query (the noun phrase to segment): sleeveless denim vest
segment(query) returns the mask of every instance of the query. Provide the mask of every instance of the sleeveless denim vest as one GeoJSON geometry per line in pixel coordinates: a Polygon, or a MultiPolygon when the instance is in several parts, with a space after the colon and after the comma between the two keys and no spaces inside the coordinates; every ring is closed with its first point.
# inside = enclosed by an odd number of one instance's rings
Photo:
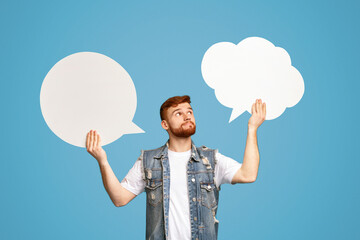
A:
{"type": "MultiPolygon", "coordinates": [[[[187,183],[190,212],[191,240],[210,240],[217,239],[218,227],[218,221],[216,217],[220,188],[217,188],[214,181],[214,171],[216,162],[215,155],[217,150],[210,149],[204,146],[196,148],[192,141],[191,156],[187,165],[187,183]]],[[[168,141],[164,146],[151,150],[141,151],[142,167],[143,178],[145,182],[146,200],[146,239],[157,240],[168,239],[168,220],[169,212],[170,180],[170,169],[168,157],[168,141]]]]}

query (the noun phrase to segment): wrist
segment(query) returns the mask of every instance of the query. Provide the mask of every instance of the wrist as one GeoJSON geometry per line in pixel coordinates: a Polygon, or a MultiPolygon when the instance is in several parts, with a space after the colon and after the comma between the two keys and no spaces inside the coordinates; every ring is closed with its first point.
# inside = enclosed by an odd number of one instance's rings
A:
{"type": "Polygon", "coordinates": [[[258,128],[254,126],[250,125],[248,125],[248,131],[251,132],[257,132],[257,130],[258,128]]]}
{"type": "Polygon", "coordinates": [[[100,159],[102,160],[98,160],[98,163],[100,167],[103,166],[105,166],[109,164],[107,160],[108,159],[100,159]]]}

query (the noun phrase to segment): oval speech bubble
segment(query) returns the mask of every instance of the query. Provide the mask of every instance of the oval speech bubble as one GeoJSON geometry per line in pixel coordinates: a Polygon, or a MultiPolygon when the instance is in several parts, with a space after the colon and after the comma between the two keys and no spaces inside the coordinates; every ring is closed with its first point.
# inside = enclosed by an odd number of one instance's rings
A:
{"type": "Polygon", "coordinates": [[[243,40],[236,45],[229,42],[222,42],[214,44],[208,49],[204,55],[201,66],[202,75],[207,85],[214,89],[216,97],[220,103],[229,108],[233,108],[229,121],[230,122],[246,111],[251,112],[251,108],[256,99],[261,98],[263,102],[266,102],[266,120],[274,119],[280,116],[287,108],[295,106],[303,96],[304,90],[304,81],[299,71],[291,65],[291,60],[289,55],[285,49],[279,47],[275,47],[271,42],[263,38],[257,37],[250,37],[243,40]]]}
{"type": "Polygon", "coordinates": [[[122,66],[112,59],[104,55],[93,52],[80,52],[68,56],[57,62],[47,74],[42,84],[40,94],[40,103],[42,114],[46,123],[49,127],[59,138],[68,143],[80,147],[86,147],[86,135],[91,129],[96,130],[100,134],[102,142],[102,146],[110,143],[118,139],[124,134],[143,133],[144,131],[132,122],[136,110],[137,100],[135,87],[130,76],[122,66]]]}

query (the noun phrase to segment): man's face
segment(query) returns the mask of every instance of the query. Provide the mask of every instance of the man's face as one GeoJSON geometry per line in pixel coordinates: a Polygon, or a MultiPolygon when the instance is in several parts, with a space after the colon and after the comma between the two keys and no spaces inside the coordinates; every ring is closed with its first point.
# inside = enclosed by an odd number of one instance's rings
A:
{"type": "Polygon", "coordinates": [[[184,103],[179,104],[175,107],[171,107],[167,109],[166,116],[166,120],[162,120],[162,125],[165,130],[169,130],[174,136],[179,137],[185,137],[183,138],[189,137],[195,133],[196,131],[196,126],[195,119],[193,113],[193,111],[189,103],[184,103]]]}

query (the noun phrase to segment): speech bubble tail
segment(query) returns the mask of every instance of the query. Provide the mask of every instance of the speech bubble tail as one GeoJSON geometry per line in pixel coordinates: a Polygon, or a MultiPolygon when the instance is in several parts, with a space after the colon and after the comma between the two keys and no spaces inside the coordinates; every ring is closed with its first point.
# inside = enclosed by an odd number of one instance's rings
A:
{"type": "Polygon", "coordinates": [[[231,114],[229,121],[229,123],[236,119],[236,118],[244,112],[245,111],[238,108],[234,108],[231,114]]]}
{"type": "Polygon", "coordinates": [[[131,124],[126,128],[126,132],[123,133],[125,134],[129,134],[140,133],[144,133],[146,132],[134,123],[132,121],[131,124]]]}

